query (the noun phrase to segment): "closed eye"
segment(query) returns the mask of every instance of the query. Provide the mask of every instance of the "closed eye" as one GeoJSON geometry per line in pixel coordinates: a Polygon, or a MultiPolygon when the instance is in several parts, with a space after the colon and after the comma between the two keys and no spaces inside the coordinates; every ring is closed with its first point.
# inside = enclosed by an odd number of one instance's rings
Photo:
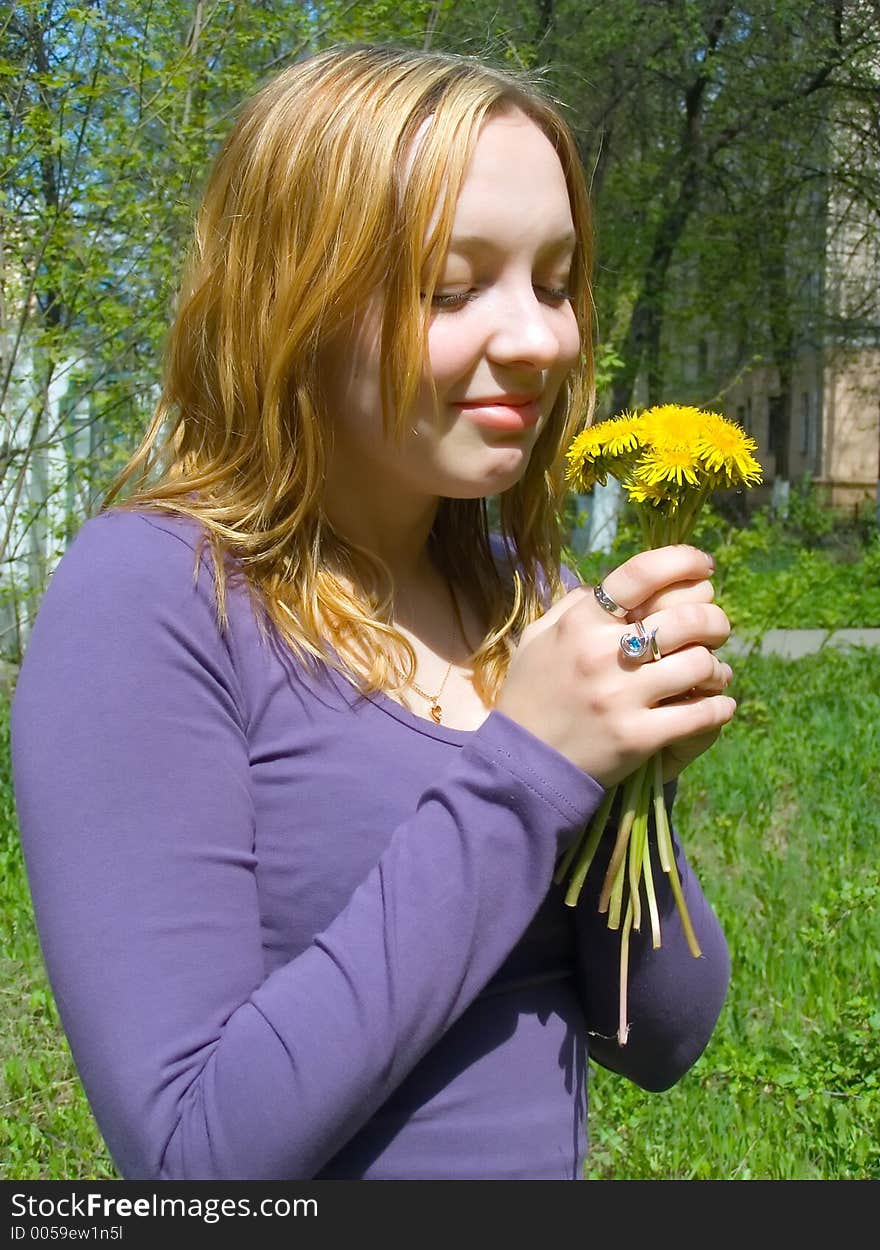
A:
{"type": "MultiPolygon", "coordinates": [[[[432,298],[432,307],[446,309],[456,309],[462,307],[479,294],[478,289],[470,289],[466,291],[453,293],[435,293],[432,298]]],[[[552,303],[562,303],[572,298],[570,291],[565,287],[556,287],[536,286],[535,289],[540,297],[552,303]]]]}
{"type": "Polygon", "coordinates": [[[432,306],[439,308],[454,308],[461,307],[472,299],[478,293],[475,289],[462,292],[445,294],[439,293],[435,293],[432,298],[432,306]]]}
{"type": "Polygon", "coordinates": [[[535,289],[543,292],[544,297],[554,302],[563,302],[571,299],[573,294],[565,287],[544,287],[535,289]]]}

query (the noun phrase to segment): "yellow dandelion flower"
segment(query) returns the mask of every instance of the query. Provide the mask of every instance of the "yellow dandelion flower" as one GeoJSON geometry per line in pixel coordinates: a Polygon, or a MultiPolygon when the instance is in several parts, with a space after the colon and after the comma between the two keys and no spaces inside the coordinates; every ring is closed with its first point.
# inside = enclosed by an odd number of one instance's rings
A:
{"type": "Polygon", "coordinates": [[[640,443],[639,420],[634,414],[625,413],[618,417],[600,422],[584,430],[574,438],[566,454],[567,463],[566,480],[576,490],[586,492],[598,481],[605,484],[609,473],[622,482],[629,474],[640,443]]]}
{"type": "Polygon", "coordinates": [[[586,464],[595,460],[601,455],[603,438],[602,431],[602,426],[609,423],[600,423],[581,431],[572,441],[566,453],[569,473],[577,472],[586,464]]]}
{"type": "Polygon", "coordinates": [[[632,478],[625,483],[628,499],[634,503],[646,503],[656,506],[668,501],[667,489],[660,483],[649,484],[637,478],[632,478]]]}
{"type": "Polygon", "coordinates": [[[608,429],[614,423],[610,420],[597,423],[582,431],[573,440],[566,454],[567,465],[565,474],[567,483],[577,491],[585,493],[598,481],[605,485],[609,468],[613,469],[605,452],[605,447],[608,429]]]}
{"type": "Polygon", "coordinates": [[[701,466],[695,447],[686,442],[670,443],[648,447],[636,470],[636,480],[652,486],[667,482],[680,486],[687,484],[695,487],[701,485],[701,466]]]}
{"type": "Polygon", "coordinates": [[[607,456],[612,457],[622,456],[636,449],[642,441],[640,432],[641,426],[641,418],[631,413],[626,413],[612,420],[601,423],[607,428],[603,433],[604,451],[607,456]]]}
{"type": "Polygon", "coordinates": [[[705,433],[698,441],[697,447],[699,458],[705,466],[731,484],[740,483],[749,486],[760,482],[762,474],[761,466],[753,454],[757,449],[757,444],[740,426],[716,414],[706,414],[713,419],[707,422],[705,433]]]}
{"type": "Polygon", "coordinates": [[[698,438],[703,436],[705,428],[705,414],[696,407],[671,404],[665,404],[648,409],[641,414],[642,441],[645,446],[651,447],[671,444],[675,445],[694,444],[698,438]]]}
{"type": "Polygon", "coordinates": [[[590,426],[580,432],[572,441],[567,453],[568,461],[574,461],[587,458],[594,458],[602,454],[608,427],[612,425],[612,421],[603,421],[590,426]]]}
{"type": "Polygon", "coordinates": [[[597,481],[602,481],[604,485],[605,475],[597,471],[597,463],[586,460],[579,465],[569,464],[565,472],[565,478],[566,484],[578,493],[586,493],[591,490],[597,481]]]}

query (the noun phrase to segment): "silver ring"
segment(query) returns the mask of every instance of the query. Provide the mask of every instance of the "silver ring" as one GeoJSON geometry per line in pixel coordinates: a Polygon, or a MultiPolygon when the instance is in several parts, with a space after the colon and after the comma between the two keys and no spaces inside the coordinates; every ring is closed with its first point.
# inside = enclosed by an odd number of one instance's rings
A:
{"type": "Polygon", "coordinates": [[[619,605],[609,596],[600,581],[594,588],[594,593],[595,597],[603,609],[612,615],[620,619],[625,618],[628,610],[619,605]]]}
{"type": "Polygon", "coordinates": [[[619,644],[622,654],[629,659],[642,659],[648,651],[651,641],[641,621],[636,620],[633,624],[633,632],[627,632],[620,637],[619,644]]]}
{"type": "Polygon", "coordinates": [[[656,640],[657,628],[651,630],[649,637],[649,642],[653,661],[656,661],[662,658],[662,654],[660,650],[659,645],[656,640]]]}

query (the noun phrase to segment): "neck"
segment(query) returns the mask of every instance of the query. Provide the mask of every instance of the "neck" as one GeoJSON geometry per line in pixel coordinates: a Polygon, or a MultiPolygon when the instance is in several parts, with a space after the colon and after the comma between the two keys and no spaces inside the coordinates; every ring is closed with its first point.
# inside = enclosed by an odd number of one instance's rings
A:
{"type": "Polygon", "coordinates": [[[428,542],[439,503],[437,499],[421,500],[409,507],[399,499],[388,500],[384,506],[372,508],[369,512],[363,507],[364,499],[354,492],[341,499],[325,500],[325,512],[336,533],[344,539],[369,551],[383,561],[389,569],[396,589],[419,586],[436,575],[428,554],[428,542]]]}

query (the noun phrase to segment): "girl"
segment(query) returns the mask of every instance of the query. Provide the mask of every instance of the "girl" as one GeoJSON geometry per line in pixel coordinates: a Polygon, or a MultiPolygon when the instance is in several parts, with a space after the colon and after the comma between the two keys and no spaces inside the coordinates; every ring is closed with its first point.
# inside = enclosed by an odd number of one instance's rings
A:
{"type": "Polygon", "coordinates": [[[213,167],[170,337],[162,399],[141,447],[61,561],[40,607],[12,708],[14,776],[23,843],[46,966],[84,1088],[119,1172],[127,1179],[578,1178],[584,1168],[587,1056],[652,1090],[675,1083],[704,1051],[727,991],[725,938],[679,851],[679,871],[704,958],[689,955],[664,873],[655,873],[664,936],[658,951],[644,932],[631,940],[628,1045],[616,1041],[618,941],[596,910],[607,848],[572,910],[551,880],[558,859],[597,809],[606,789],[662,748],[669,779],[713,741],[736,706],[723,692],[731,672],[713,656],[730,626],[712,598],[710,557],[684,545],[637,556],[608,575],[597,596],[559,566],[563,451],[591,412],[590,214],[575,144],[558,111],[527,83],[472,59],[384,46],[333,47],[283,71],[249,102],[213,167]],[[618,645],[624,618],[655,630],[661,659],[627,660],[618,645]]]}

